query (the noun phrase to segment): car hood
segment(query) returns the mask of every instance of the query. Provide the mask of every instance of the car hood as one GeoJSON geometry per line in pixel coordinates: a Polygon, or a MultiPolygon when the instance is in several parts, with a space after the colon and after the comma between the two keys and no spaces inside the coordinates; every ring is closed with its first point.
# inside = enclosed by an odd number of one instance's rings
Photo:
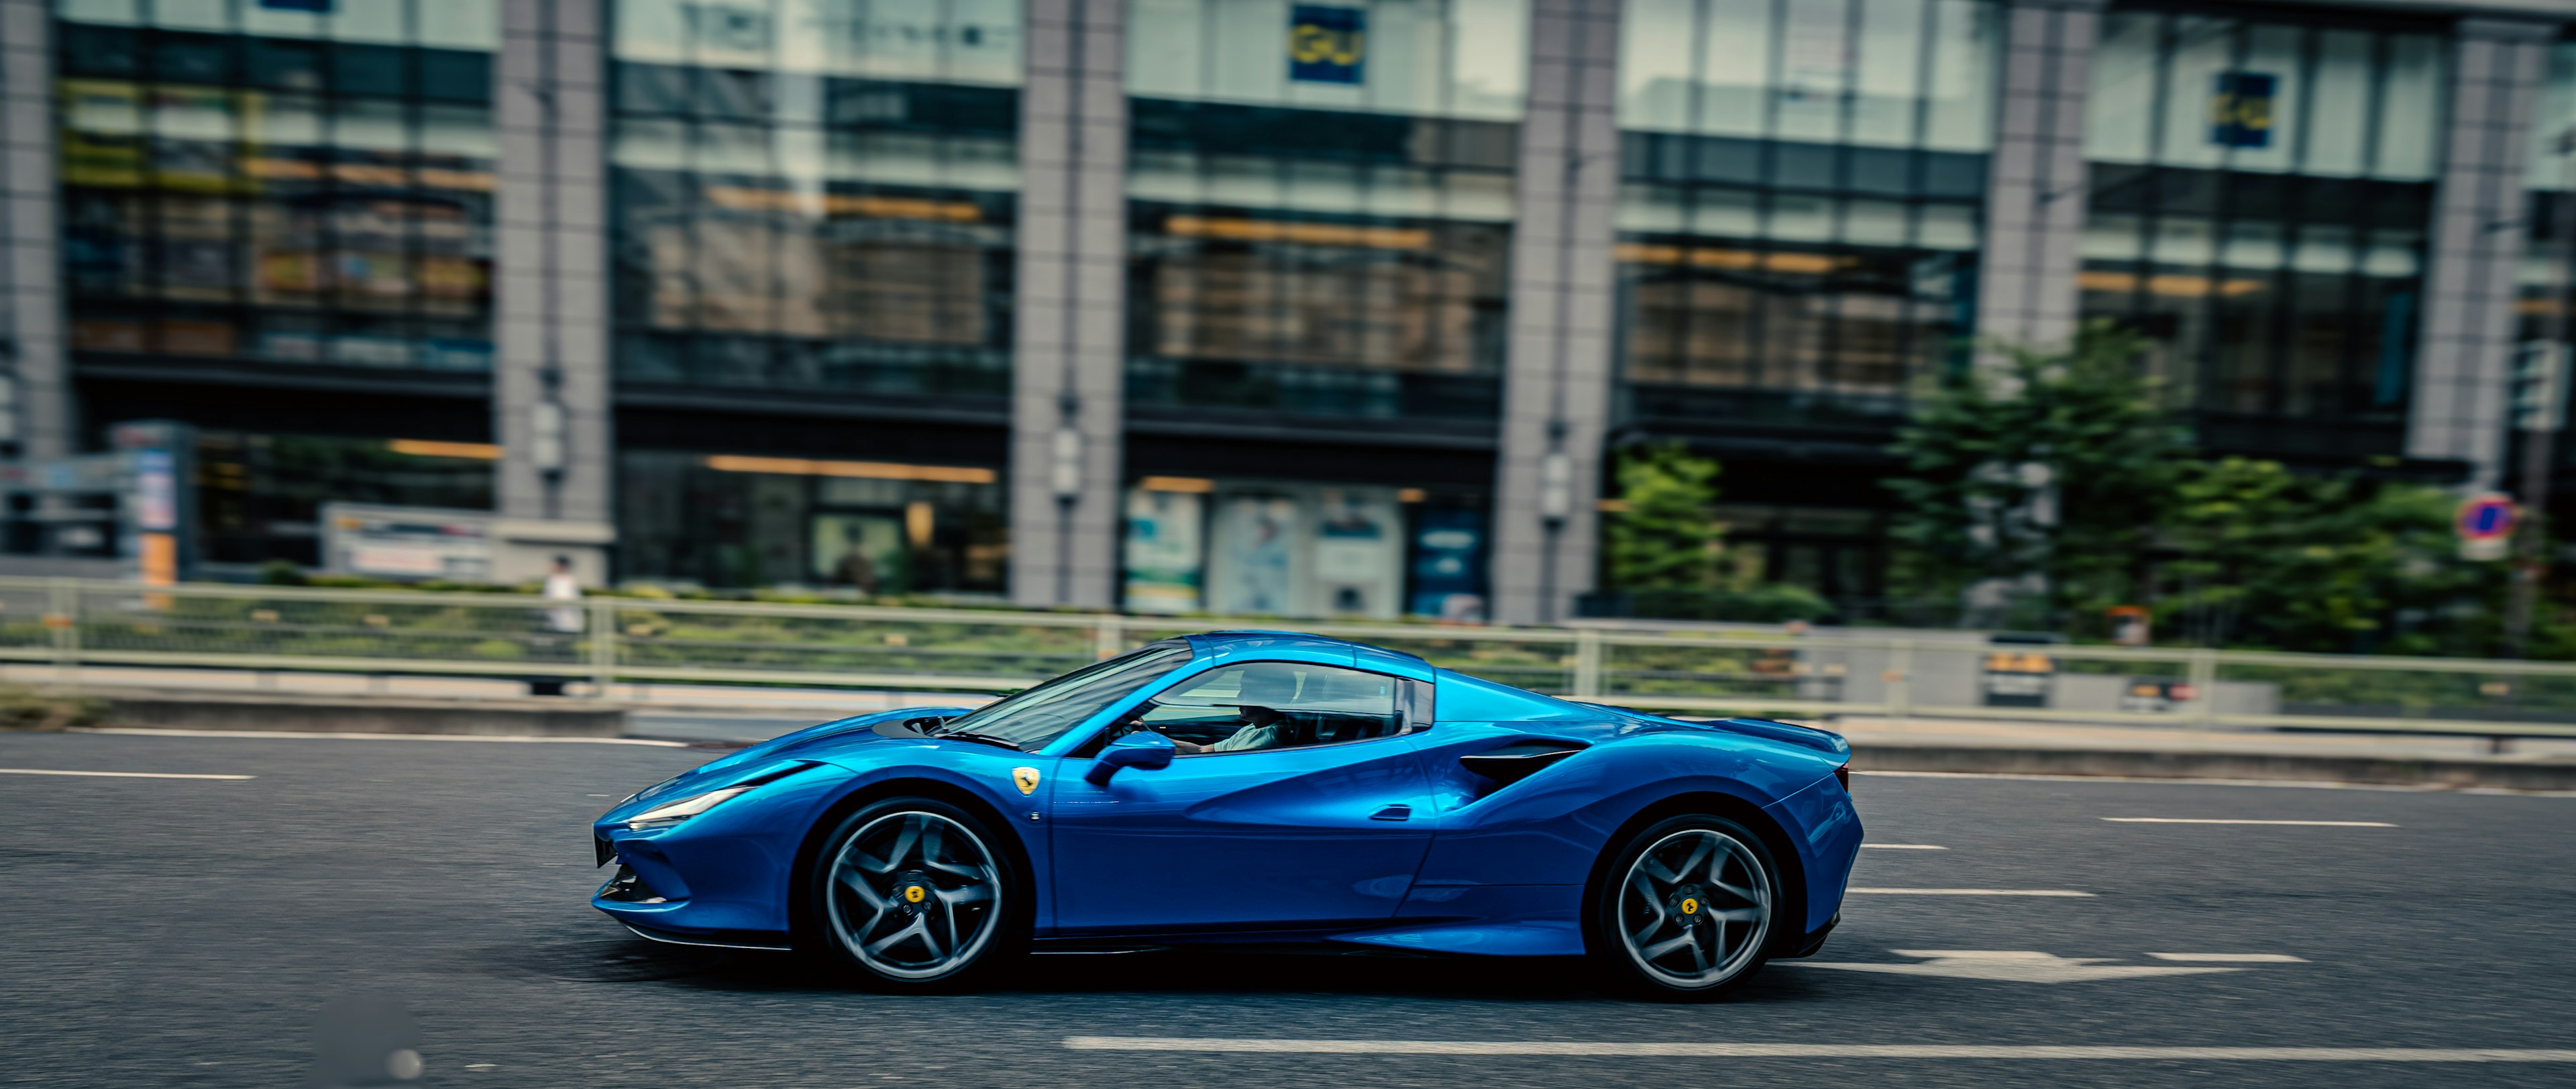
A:
{"type": "Polygon", "coordinates": [[[869,745],[887,744],[891,740],[872,731],[877,725],[928,716],[945,717],[964,713],[965,707],[914,707],[874,713],[830,721],[785,734],[699,766],[638,792],[628,802],[645,802],[668,796],[731,785],[730,780],[766,771],[785,760],[821,761],[869,745]]]}

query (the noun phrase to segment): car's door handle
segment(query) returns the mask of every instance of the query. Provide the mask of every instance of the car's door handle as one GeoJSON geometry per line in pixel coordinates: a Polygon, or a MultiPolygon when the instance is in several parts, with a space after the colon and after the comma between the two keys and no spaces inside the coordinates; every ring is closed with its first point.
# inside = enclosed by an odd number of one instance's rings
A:
{"type": "Polygon", "coordinates": [[[1390,804],[1371,814],[1371,820],[1402,821],[1409,819],[1412,811],[1410,806],[1406,804],[1390,804]]]}

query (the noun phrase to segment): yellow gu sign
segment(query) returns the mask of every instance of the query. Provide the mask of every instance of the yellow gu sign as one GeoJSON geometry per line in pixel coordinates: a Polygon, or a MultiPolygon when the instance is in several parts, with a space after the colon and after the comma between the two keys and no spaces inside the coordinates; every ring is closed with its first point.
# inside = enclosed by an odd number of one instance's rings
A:
{"type": "Polygon", "coordinates": [[[1292,7],[1289,40],[1289,76],[1292,81],[1355,85],[1363,82],[1366,48],[1366,8],[1298,4],[1292,7]]]}

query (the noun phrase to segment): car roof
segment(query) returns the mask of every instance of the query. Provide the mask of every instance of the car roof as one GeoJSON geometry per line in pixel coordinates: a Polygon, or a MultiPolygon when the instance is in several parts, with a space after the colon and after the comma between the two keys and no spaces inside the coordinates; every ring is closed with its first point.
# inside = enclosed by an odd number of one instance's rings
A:
{"type": "Polygon", "coordinates": [[[1266,643],[1277,649],[1336,651],[1365,650],[1420,662],[1425,661],[1418,655],[1346,639],[1301,632],[1282,630],[1243,629],[1205,632],[1190,637],[1211,646],[1256,642],[1266,643]]]}

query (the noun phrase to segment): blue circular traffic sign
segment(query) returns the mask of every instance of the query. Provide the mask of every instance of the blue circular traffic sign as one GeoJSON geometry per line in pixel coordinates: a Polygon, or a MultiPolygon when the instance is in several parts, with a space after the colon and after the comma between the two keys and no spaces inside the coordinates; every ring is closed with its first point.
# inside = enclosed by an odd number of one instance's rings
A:
{"type": "Polygon", "coordinates": [[[2511,498],[2499,493],[2486,493],[2466,499],[2458,509],[2455,520],[2456,531],[2463,540],[2472,541],[2494,540],[2509,537],[2518,523],[2518,511],[2511,498]]]}

